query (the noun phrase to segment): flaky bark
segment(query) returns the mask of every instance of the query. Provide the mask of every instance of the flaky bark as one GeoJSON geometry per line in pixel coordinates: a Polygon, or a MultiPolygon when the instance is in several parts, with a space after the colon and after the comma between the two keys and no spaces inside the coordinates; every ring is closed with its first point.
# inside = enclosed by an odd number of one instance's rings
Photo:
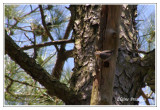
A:
{"type": "Polygon", "coordinates": [[[151,76],[155,77],[155,52],[154,50],[150,52],[142,59],[140,57],[132,58],[129,54],[128,56],[128,51],[125,49],[119,49],[119,55],[117,59],[117,67],[115,76],[114,89],[114,93],[113,104],[120,105],[137,105],[138,103],[137,99],[141,94],[142,96],[141,89],[141,88],[145,86],[145,84],[147,77],[153,75],[151,76]]]}
{"type": "Polygon", "coordinates": [[[71,79],[71,87],[76,88],[74,89],[81,93],[82,93],[82,104],[90,104],[91,93],[92,85],[92,75],[95,71],[95,56],[94,56],[96,41],[95,43],[95,38],[100,35],[97,33],[99,29],[99,22],[100,10],[100,6],[94,5],[96,6],[90,6],[92,5],[84,6],[86,5],[78,6],[77,4],[76,9],[76,16],[74,25],[73,36],[75,39],[75,46],[74,51],[75,49],[74,56],[74,61],[75,65],[71,79]]]}
{"type": "MultiPolygon", "coordinates": [[[[140,95],[144,96],[143,95],[141,91],[141,88],[145,86],[145,84],[149,78],[152,82],[155,78],[155,51],[147,52],[139,51],[138,48],[138,44],[136,24],[135,18],[137,17],[137,5],[123,5],[122,13],[121,17],[120,38],[120,46],[118,58],[116,66],[117,66],[115,77],[114,88],[114,93],[113,104],[120,105],[137,105],[138,103],[137,99],[140,95]],[[142,59],[138,54],[141,53],[145,54],[145,58],[142,59]],[[145,65],[144,63],[145,61],[145,65]]],[[[155,80],[154,83],[152,87],[150,86],[153,91],[154,91],[155,84],[155,80]]]]}

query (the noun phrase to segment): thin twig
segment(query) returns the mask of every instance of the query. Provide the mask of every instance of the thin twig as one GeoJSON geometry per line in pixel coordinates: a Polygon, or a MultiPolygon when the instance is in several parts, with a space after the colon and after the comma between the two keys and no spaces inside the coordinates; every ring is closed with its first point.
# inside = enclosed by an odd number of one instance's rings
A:
{"type": "Polygon", "coordinates": [[[30,12],[22,16],[21,18],[23,18],[31,14],[37,10],[38,8],[39,7],[36,8],[30,12]]]}
{"type": "MultiPolygon", "coordinates": [[[[15,80],[6,75],[4,76],[9,79],[12,83],[15,82],[26,85],[27,86],[35,87],[39,89],[45,89],[43,88],[39,88],[41,87],[34,86],[26,82],[15,80]]],[[[9,85],[9,87],[10,87],[10,86],[9,85]]]]}
{"type": "Polygon", "coordinates": [[[30,42],[31,40],[31,43],[34,43],[28,36],[25,32],[24,34],[27,38],[30,42]]]}
{"type": "Polygon", "coordinates": [[[140,50],[126,49],[131,52],[136,53],[148,54],[153,51],[155,50],[153,50],[148,52],[140,50]]]}

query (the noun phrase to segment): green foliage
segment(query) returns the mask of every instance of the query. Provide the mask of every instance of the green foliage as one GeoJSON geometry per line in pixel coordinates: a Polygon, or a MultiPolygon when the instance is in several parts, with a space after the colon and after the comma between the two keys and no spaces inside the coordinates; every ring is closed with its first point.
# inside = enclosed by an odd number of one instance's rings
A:
{"type": "MultiPolygon", "coordinates": [[[[42,87],[39,83],[34,80],[29,76],[21,69],[19,67],[16,63],[11,60],[10,59],[8,56],[5,56],[5,62],[6,66],[5,71],[5,104],[10,105],[46,105],[54,105],[58,104],[59,105],[64,104],[63,101],[62,101],[56,97],[51,97],[47,95],[46,90],[46,89],[42,87]]],[[[50,57],[44,60],[44,62],[42,62],[42,66],[43,65],[47,64],[47,62],[51,56],[50,57]]],[[[52,56],[53,58],[53,55],[52,56]]]]}
{"type": "Polygon", "coordinates": [[[65,16],[63,15],[63,11],[59,10],[60,9],[55,9],[55,13],[54,16],[56,17],[53,17],[53,25],[55,26],[60,25],[65,22],[66,22],[65,16]]]}
{"type": "Polygon", "coordinates": [[[47,69],[47,67],[51,67],[49,66],[53,65],[54,61],[55,63],[55,58],[56,52],[53,53],[48,55],[48,54],[47,50],[48,52],[47,48],[43,48],[38,51],[38,55],[36,60],[38,64],[39,64],[43,67],[47,69]]]}
{"type": "Polygon", "coordinates": [[[68,67],[67,69],[63,71],[61,79],[61,82],[65,84],[69,87],[70,85],[71,71],[72,70],[68,67]]]}
{"type": "Polygon", "coordinates": [[[19,6],[17,5],[5,5],[5,17],[10,18],[8,19],[13,19],[17,14],[16,10],[14,9],[19,6]]]}
{"type": "Polygon", "coordinates": [[[139,33],[143,33],[142,34],[139,38],[139,42],[141,45],[141,49],[146,51],[150,51],[154,49],[155,47],[155,11],[151,12],[149,16],[148,14],[148,17],[144,16],[144,13],[148,13],[146,12],[150,10],[145,11],[147,10],[142,10],[148,7],[150,6],[143,6],[140,12],[139,11],[139,15],[138,17],[141,21],[141,19],[144,21],[139,22],[137,25],[137,26],[139,29],[139,33]]]}
{"type": "Polygon", "coordinates": [[[41,25],[36,22],[32,23],[31,24],[32,30],[33,30],[35,35],[38,36],[42,35],[44,33],[44,29],[41,25]]]}
{"type": "Polygon", "coordinates": [[[62,39],[63,35],[62,34],[64,30],[63,31],[63,27],[66,25],[66,21],[67,23],[69,18],[65,16],[69,16],[68,15],[66,15],[70,13],[66,13],[66,9],[65,11],[63,6],[54,5],[56,6],[52,7],[52,10],[49,10],[49,12],[50,18],[49,16],[50,19],[49,20],[52,24],[53,29],[52,29],[55,34],[57,39],[60,40],[62,39]]]}

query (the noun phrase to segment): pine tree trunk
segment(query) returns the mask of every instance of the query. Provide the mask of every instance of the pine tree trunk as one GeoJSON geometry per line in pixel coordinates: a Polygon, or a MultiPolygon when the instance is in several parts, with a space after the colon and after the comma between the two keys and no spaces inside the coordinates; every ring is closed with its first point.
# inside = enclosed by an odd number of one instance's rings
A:
{"type": "MultiPolygon", "coordinates": [[[[96,85],[95,75],[97,75],[97,59],[94,54],[97,50],[101,50],[112,49],[110,48],[103,48],[100,44],[107,45],[104,43],[98,43],[97,40],[98,39],[105,34],[100,27],[100,14],[102,7],[97,5],[93,6],[88,5],[88,6],[83,5],[82,7],[77,5],[75,10],[76,12],[76,17],[74,25],[73,36],[75,38],[74,59],[75,66],[73,72],[71,79],[71,87],[75,89],[77,92],[82,94],[81,104],[85,105],[89,105],[91,100],[91,95],[94,91],[92,89],[99,92],[95,92],[95,96],[92,97],[98,97],[100,98],[91,102],[91,104],[111,104],[112,100],[112,104],[121,105],[134,105],[139,103],[135,100],[141,95],[139,91],[144,86],[144,82],[147,75],[155,72],[155,57],[154,51],[146,55],[146,58],[142,59],[139,57],[137,52],[133,52],[130,50],[134,50],[138,48],[136,44],[138,44],[136,36],[136,26],[135,17],[138,15],[136,14],[137,8],[136,4],[133,6],[123,5],[120,24],[120,46],[118,50],[118,56],[116,66],[115,75],[109,76],[104,76],[103,72],[99,78],[102,78],[100,84],[109,84],[107,85],[102,85],[98,89],[96,85]],[[109,92],[107,97],[103,91],[107,91],[108,88],[110,92],[109,92]],[[107,78],[111,78],[110,83],[106,82],[107,78]],[[112,93],[112,87],[113,89],[113,98],[111,97],[112,93]],[[101,97],[99,93],[102,93],[101,97]],[[95,46],[99,44],[100,46],[95,46]],[[114,83],[112,82],[114,78],[114,83]],[[111,85],[114,84],[114,87],[111,85]],[[94,84],[93,86],[92,88],[92,84],[94,84]],[[99,101],[104,100],[105,101],[99,101]]],[[[108,62],[111,67],[115,67],[115,63],[108,62]]],[[[104,30],[107,25],[104,25],[104,30]]],[[[105,13],[109,15],[112,13],[105,13]]],[[[105,22],[111,22],[110,20],[105,22]]],[[[106,70],[102,68],[102,71],[106,70]]],[[[113,59],[110,60],[113,61],[113,59]]],[[[110,41],[105,41],[108,42],[110,41]]]]}
{"type": "Polygon", "coordinates": [[[110,59],[106,61],[105,59],[97,58],[96,61],[96,73],[94,77],[94,79],[92,91],[91,104],[94,105],[111,105],[112,103],[113,85],[116,66],[117,53],[119,44],[119,24],[121,12],[121,7],[123,6],[115,5],[110,5],[106,6],[102,6],[101,16],[100,23],[100,37],[97,42],[97,51],[113,51],[110,59]]]}
{"type": "Polygon", "coordinates": [[[89,105],[90,103],[91,94],[92,84],[93,79],[92,74],[95,73],[95,54],[94,56],[96,42],[95,41],[96,37],[99,36],[99,22],[100,10],[100,6],[94,5],[96,6],[88,6],[82,5],[84,6],[76,6],[76,16],[73,33],[73,37],[75,38],[75,46],[74,51],[75,49],[74,58],[74,62],[75,66],[73,70],[73,73],[71,79],[71,87],[78,91],[76,92],[81,92],[82,96],[82,104],[86,104],[89,105]]]}
{"type": "MultiPolygon", "coordinates": [[[[122,10],[120,30],[121,31],[120,36],[120,45],[119,52],[117,60],[116,69],[115,79],[114,86],[113,104],[120,105],[137,105],[138,103],[137,97],[138,98],[141,94],[142,96],[141,89],[141,88],[145,86],[146,79],[150,79],[148,78],[151,77],[155,79],[155,52],[154,50],[145,55],[145,58],[142,59],[138,54],[138,42],[136,34],[137,34],[136,30],[136,24],[135,19],[137,16],[137,5],[123,5],[123,10],[122,10]],[[132,50],[136,50],[137,51],[132,51],[132,50]],[[145,65],[144,63],[145,61],[145,65]]],[[[153,88],[150,88],[154,91],[155,84],[153,88]]]]}

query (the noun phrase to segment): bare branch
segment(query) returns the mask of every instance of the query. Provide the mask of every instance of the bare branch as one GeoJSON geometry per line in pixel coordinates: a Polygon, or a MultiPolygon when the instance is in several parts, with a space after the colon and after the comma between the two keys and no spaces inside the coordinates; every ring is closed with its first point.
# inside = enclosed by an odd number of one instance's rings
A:
{"type": "MultiPolygon", "coordinates": [[[[62,44],[59,52],[58,53],[56,63],[52,72],[52,76],[54,76],[58,79],[60,79],[62,72],[62,71],[64,64],[65,61],[68,57],[65,52],[65,44],[62,44]]],[[[67,39],[68,38],[73,26],[75,18],[75,7],[71,5],[69,8],[70,12],[71,10],[71,14],[70,21],[69,22],[63,38],[63,39],[67,39]]],[[[70,55],[72,54],[67,54],[70,55]]]]}
{"type": "Polygon", "coordinates": [[[31,14],[37,10],[38,8],[39,7],[36,8],[30,12],[28,13],[21,17],[23,18],[31,14]]]}
{"type": "Polygon", "coordinates": [[[155,50],[154,48],[152,51],[146,52],[148,51],[139,50],[135,50],[127,48],[128,51],[130,52],[137,53],[148,54],[155,50]]]}
{"type": "MultiPolygon", "coordinates": [[[[54,45],[68,43],[73,43],[75,41],[73,40],[61,40],[57,41],[47,42],[46,43],[38,44],[35,45],[37,49],[38,48],[42,48],[41,47],[54,45]]],[[[31,45],[29,46],[25,46],[20,49],[25,50],[29,49],[34,48],[34,45],[31,45]]]]}
{"type": "Polygon", "coordinates": [[[70,22],[69,20],[69,22],[66,30],[63,38],[66,39],[68,38],[73,26],[75,18],[75,14],[74,7],[71,5],[69,8],[71,12],[70,22]]]}
{"type": "Polygon", "coordinates": [[[42,21],[42,23],[47,34],[52,41],[54,40],[49,31],[46,25],[45,20],[44,11],[43,13],[42,5],[39,5],[41,15],[42,21]]]}
{"type": "Polygon", "coordinates": [[[141,88],[140,90],[141,94],[145,100],[145,103],[148,105],[150,105],[148,98],[142,90],[141,88]]]}
{"type": "Polygon", "coordinates": [[[25,32],[24,34],[27,38],[30,42],[31,41],[32,44],[33,42],[28,36],[25,32]]]}

